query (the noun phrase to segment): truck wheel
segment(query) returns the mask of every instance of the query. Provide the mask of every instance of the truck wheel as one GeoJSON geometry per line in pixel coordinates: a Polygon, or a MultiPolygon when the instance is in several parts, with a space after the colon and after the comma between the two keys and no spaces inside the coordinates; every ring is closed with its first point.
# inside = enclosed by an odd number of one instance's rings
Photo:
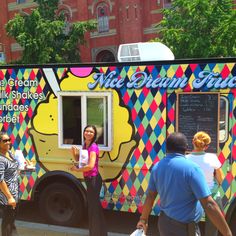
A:
{"type": "Polygon", "coordinates": [[[68,226],[71,226],[77,223],[78,224],[82,217],[84,212],[84,203],[82,199],[81,195],[78,190],[72,189],[74,188],[70,186],[62,183],[54,183],[47,186],[40,195],[39,202],[40,211],[43,218],[47,220],[48,223],[52,224],[68,226]]]}
{"type": "Polygon", "coordinates": [[[236,219],[236,211],[235,209],[230,220],[230,228],[232,232],[232,235],[236,235],[236,223],[235,225],[236,219]]]}

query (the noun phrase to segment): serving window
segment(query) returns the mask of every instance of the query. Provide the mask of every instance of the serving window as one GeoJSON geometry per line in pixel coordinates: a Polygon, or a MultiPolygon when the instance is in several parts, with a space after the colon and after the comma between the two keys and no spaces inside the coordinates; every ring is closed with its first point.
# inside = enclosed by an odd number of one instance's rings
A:
{"type": "Polygon", "coordinates": [[[58,96],[59,102],[58,104],[59,108],[59,146],[62,147],[69,147],[72,145],[83,145],[83,130],[86,125],[95,125],[97,129],[97,142],[101,150],[111,150],[112,130],[112,116],[111,118],[112,111],[111,109],[112,97],[111,93],[107,92],[59,92],[58,96]]]}
{"type": "Polygon", "coordinates": [[[221,143],[225,142],[228,138],[228,129],[229,117],[228,113],[229,109],[229,103],[227,98],[222,96],[220,98],[220,112],[219,129],[219,142],[221,143]]]}
{"type": "Polygon", "coordinates": [[[216,153],[218,152],[219,140],[219,127],[220,95],[219,93],[199,92],[193,92],[191,93],[181,93],[177,94],[177,110],[176,125],[177,131],[184,133],[186,135],[188,142],[188,151],[191,151],[193,148],[192,143],[192,139],[195,133],[199,131],[204,131],[208,133],[211,138],[211,144],[208,149],[209,152],[216,153]]]}
{"type": "Polygon", "coordinates": [[[209,152],[217,153],[219,144],[225,142],[228,137],[228,117],[229,103],[227,98],[223,96],[220,96],[220,93],[200,92],[192,92],[190,93],[181,93],[177,94],[177,106],[176,123],[176,127],[177,131],[183,132],[186,136],[188,140],[188,151],[192,151],[192,139],[195,133],[199,131],[205,131],[210,135],[212,142],[208,149],[209,152]]]}

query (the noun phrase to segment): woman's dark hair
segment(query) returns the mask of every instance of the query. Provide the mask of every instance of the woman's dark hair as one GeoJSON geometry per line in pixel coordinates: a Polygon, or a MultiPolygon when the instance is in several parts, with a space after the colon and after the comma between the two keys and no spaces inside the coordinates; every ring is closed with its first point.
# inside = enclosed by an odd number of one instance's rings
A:
{"type": "MultiPolygon", "coordinates": [[[[90,144],[90,145],[95,142],[96,142],[97,136],[97,130],[95,126],[93,125],[88,125],[84,128],[83,133],[84,134],[85,130],[88,128],[92,128],[94,131],[94,136],[90,144]]],[[[84,135],[82,136],[84,137],[84,135]]]]}
{"type": "Polygon", "coordinates": [[[187,140],[186,136],[182,133],[178,132],[177,132],[170,134],[167,138],[166,144],[167,152],[169,153],[173,153],[177,152],[178,153],[185,154],[186,151],[188,146],[187,140]]]}

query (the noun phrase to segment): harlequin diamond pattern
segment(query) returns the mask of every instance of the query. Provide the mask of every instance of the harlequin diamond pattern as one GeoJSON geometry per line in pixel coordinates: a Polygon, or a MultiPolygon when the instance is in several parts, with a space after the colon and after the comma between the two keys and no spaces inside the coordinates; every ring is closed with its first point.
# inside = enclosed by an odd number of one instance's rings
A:
{"type": "MultiPolygon", "coordinates": [[[[144,200],[144,194],[147,188],[148,180],[150,174],[149,170],[155,161],[163,158],[164,148],[164,140],[166,129],[165,125],[166,113],[166,91],[145,89],[135,90],[127,90],[123,88],[118,92],[120,92],[126,106],[131,112],[131,118],[134,125],[134,138],[139,144],[131,156],[129,162],[126,167],[119,180],[119,185],[123,191],[122,192],[123,196],[128,196],[122,203],[113,201],[113,204],[106,204],[108,208],[112,207],[113,209],[129,211],[131,212],[140,211],[144,200]]],[[[130,67],[128,70],[126,66],[121,72],[122,78],[126,78],[128,80],[133,73],[145,70],[145,67],[130,67]]],[[[157,73],[157,68],[153,66],[146,68],[149,72],[153,70],[156,75],[157,73]]],[[[116,192],[116,189],[111,188],[112,184],[106,189],[116,192]]]]}
{"type": "MultiPolygon", "coordinates": [[[[122,175],[117,179],[105,184],[106,199],[102,203],[105,208],[134,212],[141,211],[145,197],[144,193],[146,192],[150,175],[150,170],[154,164],[164,157],[165,153],[165,145],[166,135],[175,130],[175,114],[176,92],[180,91],[168,91],[165,89],[127,89],[125,86],[117,91],[131,115],[130,118],[133,124],[133,137],[137,142],[138,145],[131,154],[128,161],[123,168],[122,175]]],[[[153,78],[164,77],[174,77],[178,78],[187,76],[190,83],[182,90],[185,92],[193,90],[191,83],[198,75],[201,70],[212,70],[221,74],[222,78],[226,78],[230,75],[235,75],[236,68],[234,64],[202,64],[170,65],[160,65],[113,67],[97,67],[96,70],[107,74],[115,70],[119,79],[123,78],[126,82],[129,81],[132,74],[139,71],[144,71],[153,78]]],[[[49,90],[49,86],[42,77],[41,70],[36,68],[17,68],[0,70],[0,80],[4,80],[6,83],[5,91],[9,94],[16,89],[21,92],[42,93],[46,96],[49,90]],[[7,83],[11,77],[17,80],[25,80],[29,79],[38,81],[38,87],[17,86],[9,86],[7,83]]],[[[28,130],[31,126],[30,120],[39,101],[32,99],[19,99],[12,99],[13,104],[20,104],[29,106],[28,111],[22,112],[19,116],[19,122],[15,124],[10,123],[2,123],[0,129],[8,132],[12,139],[14,149],[20,148],[28,159],[35,159],[35,151],[30,136],[28,136],[28,130]]],[[[230,134],[227,141],[220,145],[220,151],[219,158],[223,166],[223,170],[226,176],[220,191],[223,198],[223,202],[232,201],[232,193],[236,192],[235,186],[236,166],[236,129],[235,120],[229,123],[230,134]]],[[[30,199],[31,188],[36,180],[46,172],[37,165],[36,172],[26,174],[21,176],[21,194],[23,199],[30,199]]],[[[225,95],[230,102],[229,115],[231,118],[236,116],[236,104],[235,99],[236,93],[233,89],[230,95],[225,95]]],[[[68,68],[53,68],[59,81],[63,79],[68,68]]],[[[7,115],[12,117],[14,112],[0,111],[1,116],[7,115]]],[[[156,214],[159,210],[157,204],[152,211],[156,214]]],[[[200,91],[208,91],[207,86],[200,91]]],[[[1,99],[1,103],[5,103],[7,99],[1,99]]]]}
{"type": "MultiPolygon", "coordinates": [[[[31,118],[37,104],[41,100],[36,99],[32,99],[30,96],[26,95],[23,98],[19,95],[14,97],[11,95],[13,91],[18,91],[22,94],[26,94],[27,92],[34,93],[43,93],[45,97],[48,91],[48,87],[45,82],[39,69],[16,68],[15,70],[11,69],[3,70],[1,72],[1,78],[5,83],[5,91],[10,95],[10,99],[8,99],[9,104],[12,104],[24,107],[23,111],[19,112],[7,111],[8,110],[3,111],[2,115],[8,116],[12,118],[14,116],[18,116],[18,122],[14,123],[10,123],[4,122],[0,124],[1,131],[7,132],[10,136],[12,140],[13,149],[15,150],[19,149],[22,150],[24,157],[30,160],[35,160],[35,153],[31,138],[28,134],[28,130],[31,126],[31,118]],[[13,85],[10,81],[10,79],[26,81],[37,81],[36,86],[27,86],[29,85],[20,86],[17,83],[13,85]]],[[[36,179],[45,172],[36,164],[36,172],[25,174],[21,177],[22,180],[20,186],[20,190],[21,198],[26,199],[30,199],[30,192],[33,185],[36,179]]],[[[6,99],[2,99],[0,103],[4,104],[6,103],[6,99]]]]}
{"type": "MultiPolygon", "coordinates": [[[[234,159],[236,154],[232,150],[236,143],[236,133],[234,133],[234,129],[236,131],[235,120],[229,122],[229,134],[228,138],[225,143],[220,143],[219,158],[222,164],[222,169],[226,177],[222,184],[219,188],[219,191],[221,194],[223,205],[224,207],[228,202],[232,201],[233,195],[232,187],[235,181],[235,165],[231,165],[231,163],[235,162],[234,159]],[[233,124],[233,127],[230,126],[233,124]]],[[[191,86],[194,79],[196,79],[200,71],[205,70],[211,70],[217,72],[221,74],[222,78],[225,78],[231,75],[232,70],[235,70],[235,65],[229,64],[192,64],[187,67],[187,72],[185,72],[185,76],[188,76],[190,82],[188,86],[182,90],[186,92],[193,90],[191,86]]],[[[168,110],[167,129],[168,133],[174,132],[175,128],[175,109],[176,93],[172,91],[168,96],[168,110]]],[[[230,112],[229,117],[235,117],[235,115],[233,116],[232,112],[236,111],[235,93],[229,93],[229,89],[223,91],[225,92],[224,96],[228,97],[230,112]]],[[[201,90],[201,92],[206,92],[210,90],[206,87],[201,90]]],[[[154,208],[154,213],[156,210],[154,208]]]]}
{"type": "MultiPolygon", "coordinates": [[[[134,125],[134,138],[138,141],[138,146],[134,151],[122,175],[118,180],[125,196],[130,196],[130,199],[123,199],[122,204],[118,202],[106,206],[115,209],[132,211],[133,212],[140,211],[145,197],[140,198],[140,204],[135,204],[135,197],[138,191],[141,197],[146,192],[151,166],[164,157],[165,153],[165,140],[167,134],[175,131],[175,119],[176,91],[168,91],[160,89],[146,89],[134,90],[122,88],[118,91],[121,95],[126,106],[131,112],[131,118],[134,125]],[[134,168],[137,171],[129,171],[134,168]]],[[[150,66],[144,67],[124,67],[120,73],[121,77],[128,81],[133,73],[139,71],[144,71],[154,77],[174,77],[178,78],[186,76],[191,82],[181,91],[193,91],[192,82],[198,75],[201,70],[212,70],[221,73],[223,78],[229,76],[231,71],[236,69],[231,64],[227,65],[205,64],[187,64],[185,65],[150,66]]],[[[230,156],[232,148],[232,141],[236,146],[235,135],[231,135],[233,128],[236,132],[236,126],[230,128],[230,133],[227,142],[221,146],[220,159],[223,165],[223,172],[227,172],[226,161],[230,156]]],[[[235,165],[233,165],[233,176],[227,177],[220,190],[224,202],[228,201],[231,195],[229,190],[232,183],[235,182],[235,165]]],[[[159,210],[158,205],[153,208],[152,214],[157,214],[159,210]]],[[[235,97],[231,97],[228,101],[233,101],[235,97]]],[[[202,91],[208,91],[208,88],[203,88],[202,91]]],[[[236,105],[231,104],[235,110],[236,105]]],[[[236,156],[233,156],[234,160],[236,161],[236,156]]],[[[116,192],[116,188],[111,190],[116,192]]],[[[156,201],[159,202],[159,197],[156,201]]]]}

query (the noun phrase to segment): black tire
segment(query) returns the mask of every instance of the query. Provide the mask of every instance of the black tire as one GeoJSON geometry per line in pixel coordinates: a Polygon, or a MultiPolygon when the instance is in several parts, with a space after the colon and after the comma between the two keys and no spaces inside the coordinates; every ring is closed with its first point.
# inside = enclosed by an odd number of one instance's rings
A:
{"type": "Polygon", "coordinates": [[[235,236],[236,234],[236,222],[235,224],[236,220],[236,211],[235,209],[230,220],[230,228],[232,232],[232,235],[235,236]]]}
{"type": "Polygon", "coordinates": [[[68,185],[61,183],[52,183],[46,187],[40,195],[39,202],[39,206],[42,217],[46,219],[47,223],[58,225],[68,226],[72,226],[79,223],[84,213],[84,204],[83,200],[79,191],[68,185]]]}

